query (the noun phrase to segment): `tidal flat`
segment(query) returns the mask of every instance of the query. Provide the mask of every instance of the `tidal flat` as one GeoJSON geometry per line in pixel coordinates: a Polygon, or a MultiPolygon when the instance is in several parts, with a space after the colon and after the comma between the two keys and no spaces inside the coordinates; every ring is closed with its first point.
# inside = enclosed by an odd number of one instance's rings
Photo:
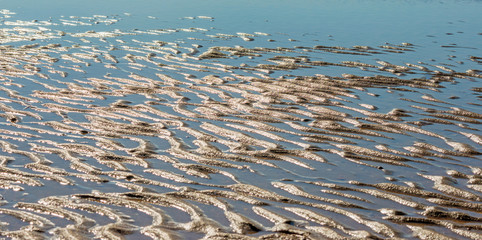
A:
{"type": "Polygon", "coordinates": [[[480,128],[482,121],[482,44],[482,1],[333,1],[235,2],[208,1],[201,4],[193,1],[172,2],[142,1],[135,5],[126,1],[63,3],[26,1],[12,2],[0,1],[0,238],[17,239],[482,239],[482,135],[480,128]]]}

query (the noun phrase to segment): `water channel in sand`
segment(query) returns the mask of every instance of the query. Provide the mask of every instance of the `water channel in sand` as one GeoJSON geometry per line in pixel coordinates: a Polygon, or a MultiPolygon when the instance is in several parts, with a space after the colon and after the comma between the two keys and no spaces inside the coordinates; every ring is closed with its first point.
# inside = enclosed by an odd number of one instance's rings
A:
{"type": "Polygon", "coordinates": [[[481,73],[482,1],[180,1],[89,1],[62,3],[55,1],[0,1],[0,235],[8,239],[72,238],[139,239],[388,239],[482,239],[482,205],[481,122],[481,73]]]}

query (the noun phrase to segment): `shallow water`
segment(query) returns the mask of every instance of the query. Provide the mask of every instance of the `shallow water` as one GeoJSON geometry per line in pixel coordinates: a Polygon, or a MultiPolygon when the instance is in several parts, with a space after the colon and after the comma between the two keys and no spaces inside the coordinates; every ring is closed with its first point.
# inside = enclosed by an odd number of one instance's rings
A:
{"type": "Polygon", "coordinates": [[[481,120],[481,37],[481,1],[263,1],[219,2],[142,1],[134,5],[126,1],[88,1],[60,4],[55,1],[0,1],[0,118],[0,192],[2,199],[0,210],[0,236],[11,239],[75,238],[138,239],[271,239],[278,238],[295,239],[398,238],[415,239],[481,239],[481,233],[481,120]]]}

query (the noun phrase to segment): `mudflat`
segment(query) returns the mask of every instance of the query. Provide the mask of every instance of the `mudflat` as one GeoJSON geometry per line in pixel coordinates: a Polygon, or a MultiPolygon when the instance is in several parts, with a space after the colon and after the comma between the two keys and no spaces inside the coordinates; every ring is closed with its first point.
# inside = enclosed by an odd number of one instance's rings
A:
{"type": "Polygon", "coordinates": [[[126,4],[88,14],[92,10],[78,9],[80,15],[53,15],[48,17],[29,15],[28,6],[0,10],[0,203],[0,236],[10,239],[400,239],[482,239],[482,169],[481,98],[482,58],[480,24],[472,16],[482,5],[479,1],[402,3],[374,1],[353,4],[329,2],[322,11],[322,3],[299,3],[313,8],[298,8],[296,3],[282,3],[272,12],[262,15],[262,10],[242,11],[253,18],[245,18],[232,8],[219,6],[209,11],[207,7],[189,8],[190,17],[171,4],[173,12],[155,15],[142,0],[130,13],[126,4]],[[362,21],[381,27],[385,24],[377,20],[393,10],[393,18],[384,20],[399,29],[363,27],[372,36],[356,34],[357,16],[374,13],[362,21]],[[442,13],[457,7],[458,14],[430,18],[417,10],[427,6],[442,13]],[[414,16],[403,25],[397,19],[408,12],[414,16]],[[280,16],[291,9],[288,27],[280,16]],[[317,9],[326,13],[325,17],[314,17],[317,9]],[[325,22],[331,18],[342,19],[346,22],[325,22]],[[424,20],[415,27],[416,17],[424,20]],[[367,5],[381,8],[363,9],[367,5]]]}

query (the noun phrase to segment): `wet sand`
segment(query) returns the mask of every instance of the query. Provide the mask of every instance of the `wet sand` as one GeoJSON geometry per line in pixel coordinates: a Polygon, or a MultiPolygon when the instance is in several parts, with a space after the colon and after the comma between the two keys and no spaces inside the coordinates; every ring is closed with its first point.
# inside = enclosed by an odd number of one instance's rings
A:
{"type": "Polygon", "coordinates": [[[209,16],[184,17],[181,21],[202,22],[206,27],[96,31],[92,30],[129,20],[116,16],[70,16],[47,20],[16,19],[13,11],[1,10],[0,49],[0,192],[0,236],[12,239],[150,239],[482,239],[482,190],[480,84],[482,55],[476,46],[439,45],[440,49],[451,49],[451,56],[428,62],[418,51],[426,51],[427,46],[408,42],[347,46],[306,42],[276,33],[227,31],[222,34],[208,25],[217,18],[209,16]]]}

